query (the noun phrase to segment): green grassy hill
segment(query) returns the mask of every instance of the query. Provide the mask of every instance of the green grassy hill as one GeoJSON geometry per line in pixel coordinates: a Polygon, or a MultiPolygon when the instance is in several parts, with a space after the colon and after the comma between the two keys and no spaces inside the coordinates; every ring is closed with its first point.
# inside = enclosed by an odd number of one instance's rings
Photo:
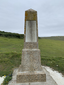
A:
{"type": "Polygon", "coordinates": [[[0,31],[0,36],[4,37],[13,38],[19,38],[23,39],[24,38],[24,34],[12,33],[10,32],[0,31]]]}
{"type": "Polygon", "coordinates": [[[41,39],[49,39],[56,40],[60,40],[64,41],[64,36],[54,36],[50,37],[41,37],[41,39]]]}
{"type": "MultiPolygon", "coordinates": [[[[1,37],[14,38],[23,39],[24,38],[24,34],[12,33],[10,32],[0,31],[0,35],[1,37]]],[[[37,37],[40,39],[51,39],[56,40],[60,40],[64,41],[64,36],[53,36],[49,37],[37,37]]]]}
{"type": "MultiPolygon", "coordinates": [[[[24,39],[12,38],[0,37],[0,76],[5,75],[7,75],[11,73],[12,71],[13,73],[13,69],[17,67],[19,67],[20,63],[21,63],[21,59],[22,51],[24,44],[24,39]]],[[[64,41],[57,40],[47,39],[38,39],[39,47],[39,48],[41,52],[41,64],[47,66],[49,66],[56,70],[57,70],[63,74],[64,74],[64,41]]]]}

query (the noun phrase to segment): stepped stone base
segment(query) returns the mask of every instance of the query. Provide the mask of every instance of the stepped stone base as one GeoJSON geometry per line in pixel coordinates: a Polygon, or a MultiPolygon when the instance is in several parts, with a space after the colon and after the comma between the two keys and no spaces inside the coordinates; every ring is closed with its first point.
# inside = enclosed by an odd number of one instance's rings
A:
{"type": "Polygon", "coordinates": [[[13,80],[9,81],[8,85],[58,85],[55,81],[51,76],[47,70],[43,67],[42,68],[46,75],[46,82],[33,82],[21,83],[17,83],[16,80],[17,75],[18,71],[18,69],[15,69],[13,73],[12,79],[13,80]]]}
{"type": "Polygon", "coordinates": [[[17,73],[16,82],[19,83],[32,82],[45,82],[46,80],[46,75],[42,69],[41,64],[40,51],[39,49],[23,49],[22,52],[22,60],[21,65],[20,65],[17,73]]]}
{"type": "Polygon", "coordinates": [[[44,71],[38,71],[34,72],[30,73],[32,72],[28,73],[30,72],[21,72],[23,73],[19,72],[17,74],[16,82],[19,83],[32,82],[45,82],[46,80],[46,73],[45,75],[44,71]]]}

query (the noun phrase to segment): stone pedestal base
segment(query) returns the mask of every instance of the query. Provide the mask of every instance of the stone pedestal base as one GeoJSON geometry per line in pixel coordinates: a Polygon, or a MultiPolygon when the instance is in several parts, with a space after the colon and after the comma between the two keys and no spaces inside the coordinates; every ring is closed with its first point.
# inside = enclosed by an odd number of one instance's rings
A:
{"type": "Polygon", "coordinates": [[[19,68],[19,72],[30,71],[41,71],[42,70],[41,66],[41,62],[40,51],[39,49],[23,49],[22,52],[22,59],[21,64],[19,68]]]}
{"type": "Polygon", "coordinates": [[[9,81],[8,85],[58,85],[55,80],[51,77],[50,73],[48,72],[44,66],[42,66],[42,70],[45,72],[46,76],[46,82],[29,82],[25,83],[27,82],[23,83],[17,83],[17,79],[16,81],[17,77],[18,69],[15,69],[13,73],[12,79],[13,80],[9,81]]]}
{"type": "Polygon", "coordinates": [[[17,73],[16,82],[19,83],[32,82],[45,82],[46,80],[46,74],[42,71],[36,71],[31,73],[29,72],[19,72],[17,73]]]}
{"type": "Polygon", "coordinates": [[[46,80],[46,74],[45,74],[43,70],[42,72],[41,61],[40,54],[40,50],[38,49],[23,49],[22,52],[22,61],[20,67],[19,67],[16,79],[16,82],[19,83],[32,82],[45,82],[46,80]]]}

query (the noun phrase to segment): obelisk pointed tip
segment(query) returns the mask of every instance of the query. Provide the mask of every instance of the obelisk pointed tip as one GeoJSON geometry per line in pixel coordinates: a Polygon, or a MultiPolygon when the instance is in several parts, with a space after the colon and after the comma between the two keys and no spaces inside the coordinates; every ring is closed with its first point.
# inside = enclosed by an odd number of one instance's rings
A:
{"type": "Polygon", "coordinates": [[[28,11],[35,12],[35,10],[34,10],[30,8],[31,9],[25,10],[28,11]]]}

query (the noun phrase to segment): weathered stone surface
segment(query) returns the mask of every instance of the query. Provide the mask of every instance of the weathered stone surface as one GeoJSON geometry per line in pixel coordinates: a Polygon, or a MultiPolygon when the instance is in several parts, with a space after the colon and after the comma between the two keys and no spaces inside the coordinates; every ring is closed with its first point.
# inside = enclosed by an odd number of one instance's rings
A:
{"type": "Polygon", "coordinates": [[[42,72],[36,73],[38,72],[30,73],[29,72],[27,73],[28,72],[24,73],[19,72],[17,76],[17,80],[16,78],[17,81],[15,82],[19,83],[32,82],[43,82],[41,81],[45,82],[46,80],[46,74],[45,76],[44,72],[42,72]]]}
{"type": "Polygon", "coordinates": [[[42,70],[41,63],[40,54],[40,50],[38,49],[23,49],[22,52],[22,61],[20,67],[19,67],[16,79],[16,82],[19,83],[32,82],[45,82],[46,80],[46,75],[44,71],[42,70]]]}
{"type": "Polygon", "coordinates": [[[30,10],[26,10],[25,13],[25,21],[30,20],[35,20],[36,22],[37,18],[37,11],[33,10],[35,11],[31,11],[34,9],[28,9],[30,10]]]}
{"type": "Polygon", "coordinates": [[[21,68],[19,68],[19,71],[41,71],[41,64],[40,51],[39,49],[23,49],[22,52],[22,57],[21,68]]]}
{"type": "Polygon", "coordinates": [[[38,42],[24,42],[24,49],[38,49],[38,42]]]}
{"type": "Polygon", "coordinates": [[[25,10],[28,11],[35,12],[35,10],[31,9],[27,9],[29,10],[25,10]]]}
{"type": "MultiPolygon", "coordinates": [[[[16,69],[14,70],[12,80],[7,84],[10,85],[57,85],[57,84],[54,80],[46,69],[47,68],[42,67],[42,68],[45,72],[46,76],[46,82],[29,82],[25,83],[27,82],[23,83],[17,83],[16,80],[17,75],[18,71],[18,69],[16,69]]],[[[25,73],[26,73],[26,72],[25,71],[25,73]]]]}
{"type": "Polygon", "coordinates": [[[32,9],[28,9],[30,10],[26,10],[25,13],[25,19],[24,32],[24,41],[26,41],[26,29],[27,31],[26,26],[26,21],[36,21],[36,37],[37,39],[36,40],[38,41],[38,28],[37,15],[37,11],[36,11],[32,9]]]}

